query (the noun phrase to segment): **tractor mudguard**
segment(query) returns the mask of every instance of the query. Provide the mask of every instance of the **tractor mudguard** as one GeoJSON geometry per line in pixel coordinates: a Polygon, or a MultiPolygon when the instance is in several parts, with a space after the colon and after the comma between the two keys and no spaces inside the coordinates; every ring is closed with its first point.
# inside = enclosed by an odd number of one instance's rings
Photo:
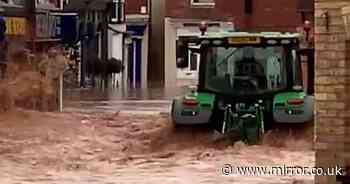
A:
{"type": "Polygon", "coordinates": [[[189,106],[184,103],[185,99],[188,95],[187,95],[180,97],[175,98],[172,103],[171,111],[171,115],[173,122],[174,123],[180,125],[186,125],[205,124],[209,123],[213,112],[215,97],[214,95],[206,93],[199,93],[194,96],[192,95],[194,94],[188,94],[195,98],[195,101],[199,103],[197,105],[189,106]]]}
{"type": "Polygon", "coordinates": [[[306,95],[304,92],[288,92],[286,93],[282,93],[275,96],[273,104],[273,117],[275,122],[280,123],[304,123],[308,122],[312,120],[314,116],[314,100],[313,96],[306,95]],[[296,101],[296,99],[298,103],[293,103],[290,101],[296,101]]]}

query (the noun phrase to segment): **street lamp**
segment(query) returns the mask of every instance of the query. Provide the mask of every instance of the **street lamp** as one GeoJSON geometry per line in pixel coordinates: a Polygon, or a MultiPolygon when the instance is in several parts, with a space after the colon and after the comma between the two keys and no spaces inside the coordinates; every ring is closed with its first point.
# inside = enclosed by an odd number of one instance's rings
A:
{"type": "Polygon", "coordinates": [[[113,0],[111,4],[111,8],[110,15],[111,16],[110,21],[113,24],[121,24],[125,22],[125,0],[113,0]]]}

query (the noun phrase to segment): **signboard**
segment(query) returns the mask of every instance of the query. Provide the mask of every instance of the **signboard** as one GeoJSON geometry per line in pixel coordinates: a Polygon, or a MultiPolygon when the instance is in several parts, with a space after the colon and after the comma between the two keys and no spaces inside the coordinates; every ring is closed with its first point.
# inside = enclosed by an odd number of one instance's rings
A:
{"type": "Polygon", "coordinates": [[[234,37],[229,39],[229,44],[257,44],[261,43],[261,41],[259,37],[234,37]]]}
{"type": "Polygon", "coordinates": [[[56,38],[60,33],[60,29],[58,25],[59,25],[60,17],[55,15],[52,15],[48,13],[41,13],[36,15],[36,34],[38,38],[56,38]]]}
{"type": "Polygon", "coordinates": [[[6,29],[6,33],[7,35],[16,36],[25,36],[27,31],[27,22],[26,18],[20,17],[5,17],[7,30],[6,29]]]}
{"type": "Polygon", "coordinates": [[[60,7],[59,1],[57,0],[35,0],[35,4],[36,8],[42,9],[46,9],[50,10],[59,9],[60,7]]]}

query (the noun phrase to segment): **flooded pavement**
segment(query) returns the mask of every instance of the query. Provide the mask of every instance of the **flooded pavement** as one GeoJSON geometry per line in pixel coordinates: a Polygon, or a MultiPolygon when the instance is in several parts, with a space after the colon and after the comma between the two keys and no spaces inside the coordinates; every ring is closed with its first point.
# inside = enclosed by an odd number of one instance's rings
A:
{"type": "Polygon", "coordinates": [[[297,140],[292,137],[285,140],[285,146],[247,146],[241,143],[225,142],[215,142],[211,141],[212,131],[202,127],[175,130],[167,118],[156,116],[133,116],[105,113],[86,114],[74,113],[51,113],[19,112],[0,114],[0,184],[83,184],[87,183],[96,184],[190,184],[212,184],[216,183],[231,184],[313,184],[313,176],[270,176],[266,175],[252,176],[234,174],[226,176],[222,174],[222,169],[225,164],[231,164],[235,166],[261,166],[265,167],[280,166],[297,166],[310,167],[314,166],[315,160],[314,152],[307,147],[304,139],[297,140]],[[297,148],[292,147],[297,144],[302,145],[297,148]]]}
{"type": "Polygon", "coordinates": [[[105,90],[97,89],[82,89],[66,90],[64,93],[64,110],[67,112],[83,112],[87,113],[96,112],[112,112],[125,111],[130,112],[130,111],[147,113],[148,112],[161,112],[168,113],[170,109],[171,101],[175,96],[182,94],[188,90],[186,87],[178,87],[176,88],[172,88],[164,89],[160,88],[154,89],[130,89],[126,90],[120,89],[109,89],[105,90]]]}

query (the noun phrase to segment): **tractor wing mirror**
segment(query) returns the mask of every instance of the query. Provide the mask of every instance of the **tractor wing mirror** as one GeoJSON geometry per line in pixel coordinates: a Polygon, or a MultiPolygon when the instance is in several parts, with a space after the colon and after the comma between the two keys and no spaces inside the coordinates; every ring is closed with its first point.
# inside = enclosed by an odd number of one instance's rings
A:
{"type": "Polygon", "coordinates": [[[182,57],[178,57],[176,62],[177,68],[181,69],[186,68],[187,68],[189,64],[188,65],[188,61],[184,58],[182,57]]]}

